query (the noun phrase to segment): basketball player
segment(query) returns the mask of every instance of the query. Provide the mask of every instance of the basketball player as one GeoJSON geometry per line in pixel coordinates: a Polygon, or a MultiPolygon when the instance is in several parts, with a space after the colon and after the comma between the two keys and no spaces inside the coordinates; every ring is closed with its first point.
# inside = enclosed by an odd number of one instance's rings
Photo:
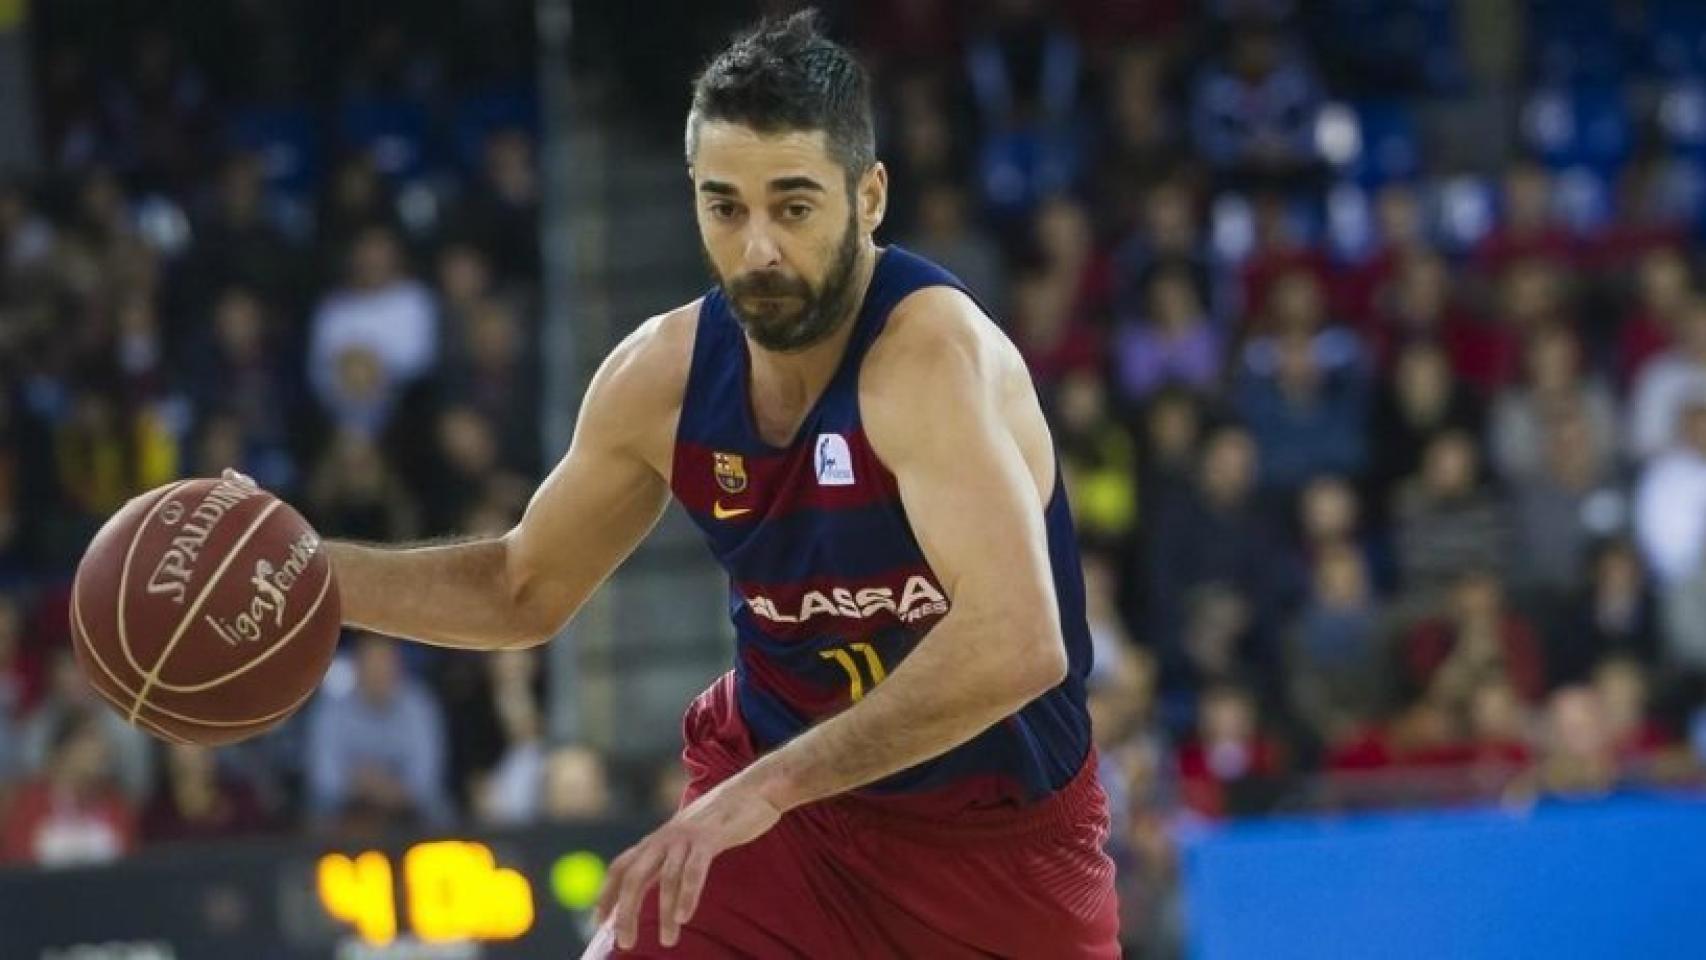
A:
{"type": "Polygon", "coordinates": [[[632,957],[1117,957],[1117,924],[1104,797],[1095,780],[1083,686],[1090,656],[1079,561],[1049,433],[1020,356],[952,275],[907,251],[872,242],[885,211],[888,174],[875,160],[867,76],[806,14],[760,26],[725,49],[697,81],[687,125],[687,158],[701,238],[717,285],[701,299],[647,321],[609,355],[589,387],[572,444],[512,531],[498,539],[402,550],[332,544],[348,621],[374,631],[483,650],[533,645],[553,636],[650,529],[673,492],[731,576],[730,606],[739,641],[736,666],[689,706],[684,725],[690,786],[677,816],[612,863],[599,914],[609,921],[593,951],[632,957]]]}

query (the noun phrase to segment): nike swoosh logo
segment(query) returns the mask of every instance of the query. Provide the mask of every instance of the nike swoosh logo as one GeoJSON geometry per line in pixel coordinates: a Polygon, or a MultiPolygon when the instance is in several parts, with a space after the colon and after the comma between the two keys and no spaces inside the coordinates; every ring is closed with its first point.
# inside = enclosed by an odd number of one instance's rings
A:
{"type": "Polygon", "coordinates": [[[752,512],[752,508],[727,508],[723,507],[720,501],[714,501],[713,510],[713,515],[717,520],[724,520],[731,519],[752,512]]]}

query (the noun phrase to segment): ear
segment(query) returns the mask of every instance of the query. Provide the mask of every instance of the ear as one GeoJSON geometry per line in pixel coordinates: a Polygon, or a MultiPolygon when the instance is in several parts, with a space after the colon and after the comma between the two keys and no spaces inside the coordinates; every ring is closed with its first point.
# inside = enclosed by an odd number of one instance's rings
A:
{"type": "Polygon", "coordinates": [[[864,174],[859,183],[856,198],[859,219],[863,232],[870,234],[875,232],[885,218],[887,203],[888,181],[886,168],[879,160],[864,174]]]}

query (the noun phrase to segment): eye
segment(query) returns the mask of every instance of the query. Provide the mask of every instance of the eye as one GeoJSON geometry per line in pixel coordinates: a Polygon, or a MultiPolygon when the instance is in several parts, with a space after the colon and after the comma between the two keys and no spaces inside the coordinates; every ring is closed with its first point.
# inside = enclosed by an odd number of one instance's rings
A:
{"type": "Polygon", "coordinates": [[[712,201],[707,208],[713,219],[721,221],[732,220],[737,214],[736,205],[728,201],[712,201]]]}
{"type": "Polygon", "coordinates": [[[785,205],[783,211],[786,218],[790,220],[802,220],[811,214],[813,210],[812,205],[801,202],[793,202],[785,205]]]}

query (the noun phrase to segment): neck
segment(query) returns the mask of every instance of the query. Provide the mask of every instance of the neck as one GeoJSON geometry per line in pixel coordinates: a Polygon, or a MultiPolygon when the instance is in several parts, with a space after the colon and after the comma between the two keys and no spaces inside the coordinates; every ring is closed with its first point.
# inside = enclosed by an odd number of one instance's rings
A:
{"type": "Polygon", "coordinates": [[[802,413],[824,391],[839,365],[855,325],[855,319],[864,302],[874,270],[877,252],[874,244],[867,240],[858,256],[853,287],[855,295],[850,298],[846,311],[828,337],[799,351],[784,353],[767,350],[748,339],[753,391],[780,407],[802,413]]]}

